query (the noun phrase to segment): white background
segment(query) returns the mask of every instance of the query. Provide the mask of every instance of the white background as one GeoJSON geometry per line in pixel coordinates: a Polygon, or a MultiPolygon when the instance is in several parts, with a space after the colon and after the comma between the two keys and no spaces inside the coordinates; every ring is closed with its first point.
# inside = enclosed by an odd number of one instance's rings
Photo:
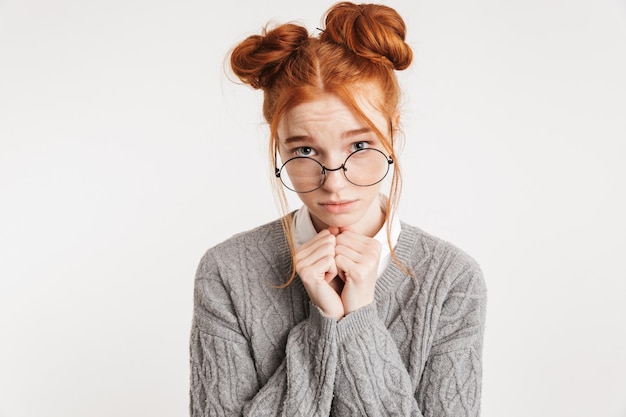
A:
{"type": "MultiPolygon", "coordinates": [[[[220,3],[188,0],[0,0],[0,417],[187,416],[188,346],[195,267],[204,250],[234,234],[278,217],[270,186],[265,149],[267,133],[260,114],[260,93],[228,80],[222,69],[229,48],[270,21],[298,20],[313,32],[331,1],[270,0],[220,3]]],[[[447,1],[401,0],[387,2],[404,16],[416,58],[411,69],[400,74],[405,91],[403,109],[405,185],[401,218],[458,245],[482,264],[490,292],[484,354],[483,416],[626,417],[626,3],[622,0],[451,0],[447,1]]]]}

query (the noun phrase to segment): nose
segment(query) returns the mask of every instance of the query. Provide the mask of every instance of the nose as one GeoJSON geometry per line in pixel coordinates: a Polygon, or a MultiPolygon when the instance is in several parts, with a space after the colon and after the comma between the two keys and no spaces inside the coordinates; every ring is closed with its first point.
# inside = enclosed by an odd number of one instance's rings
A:
{"type": "Polygon", "coordinates": [[[348,182],[344,174],[344,164],[342,164],[336,168],[328,168],[324,166],[325,172],[325,176],[324,180],[322,184],[322,188],[329,191],[337,191],[346,186],[348,182]]]}

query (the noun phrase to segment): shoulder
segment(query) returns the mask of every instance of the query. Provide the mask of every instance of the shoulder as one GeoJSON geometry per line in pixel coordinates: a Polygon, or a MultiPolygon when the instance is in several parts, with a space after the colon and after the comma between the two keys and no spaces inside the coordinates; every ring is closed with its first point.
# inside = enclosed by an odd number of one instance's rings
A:
{"type": "Polygon", "coordinates": [[[256,247],[265,243],[271,244],[278,240],[284,240],[284,234],[282,226],[281,219],[277,219],[270,222],[242,232],[237,233],[224,241],[208,249],[208,252],[225,253],[241,251],[256,247]]]}
{"type": "Polygon", "coordinates": [[[418,227],[402,222],[402,230],[399,243],[410,247],[408,260],[413,270],[419,275],[428,275],[447,286],[454,286],[462,280],[470,281],[477,286],[476,290],[481,292],[485,291],[485,285],[482,270],[477,260],[464,250],[449,241],[429,233],[418,227]]]}
{"type": "Polygon", "coordinates": [[[407,235],[407,237],[415,243],[416,250],[425,256],[434,256],[438,258],[443,258],[467,265],[475,268],[479,268],[478,262],[469,254],[462,249],[451,242],[427,232],[418,227],[402,222],[402,233],[407,235]]]}
{"type": "Polygon", "coordinates": [[[219,271],[219,275],[223,275],[230,271],[239,271],[262,268],[266,266],[276,266],[285,262],[285,257],[289,258],[289,245],[284,233],[282,219],[277,219],[270,222],[236,234],[206,250],[199,262],[197,273],[197,278],[219,271]]]}

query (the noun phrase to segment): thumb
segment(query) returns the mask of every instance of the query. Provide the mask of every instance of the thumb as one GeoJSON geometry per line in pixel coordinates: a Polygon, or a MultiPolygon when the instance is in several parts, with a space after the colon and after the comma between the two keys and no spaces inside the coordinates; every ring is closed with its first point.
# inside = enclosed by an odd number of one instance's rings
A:
{"type": "Polygon", "coordinates": [[[337,276],[338,272],[338,270],[335,262],[333,258],[330,263],[329,267],[325,274],[324,279],[326,282],[330,282],[337,276]]]}
{"type": "Polygon", "coordinates": [[[341,280],[345,282],[346,280],[346,276],[344,271],[340,270],[338,270],[338,273],[337,273],[341,280]]]}

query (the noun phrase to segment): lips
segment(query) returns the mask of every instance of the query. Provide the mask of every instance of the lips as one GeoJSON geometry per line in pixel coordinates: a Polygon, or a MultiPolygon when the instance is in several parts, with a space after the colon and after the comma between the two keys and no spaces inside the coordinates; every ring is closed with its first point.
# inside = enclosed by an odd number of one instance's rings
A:
{"type": "Polygon", "coordinates": [[[326,211],[333,214],[340,214],[349,212],[354,206],[357,200],[340,200],[336,201],[325,201],[318,204],[326,211]]]}

